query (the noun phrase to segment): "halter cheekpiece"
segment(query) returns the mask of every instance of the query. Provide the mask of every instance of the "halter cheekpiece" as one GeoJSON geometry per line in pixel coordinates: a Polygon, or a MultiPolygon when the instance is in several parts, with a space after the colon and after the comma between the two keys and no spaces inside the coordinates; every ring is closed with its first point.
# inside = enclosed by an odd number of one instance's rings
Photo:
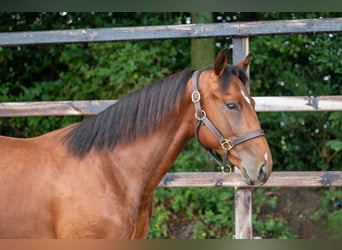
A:
{"type": "Polygon", "coordinates": [[[216,128],[208,118],[205,111],[202,109],[200,101],[201,97],[198,87],[198,79],[201,71],[194,71],[192,78],[192,89],[193,91],[191,95],[191,99],[195,106],[195,116],[196,120],[195,133],[197,139],[200,144],[213,158],[221,167],[222,172],[226,175],[225,169],[229,169],[228,175],[232,171],[232,167],[227,162],[227,156],[230,150],[231,150],[237,145],[244,142],[257,137],[264,136],[265,134],[263,130],[258,130],[246,133],[238,137],[231,139],[226,139],[216,128]],[[223,150],[223,155],[221,160],[217,157],[212,149],[206,146],[200,141],[198,133],[201,125],[205,125],[218,140],[223,150]]]}

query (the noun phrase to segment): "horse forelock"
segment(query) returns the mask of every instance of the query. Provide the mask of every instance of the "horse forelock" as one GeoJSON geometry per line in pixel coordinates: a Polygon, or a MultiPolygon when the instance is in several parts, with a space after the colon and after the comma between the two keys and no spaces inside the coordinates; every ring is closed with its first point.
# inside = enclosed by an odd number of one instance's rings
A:
{"type": "Polygon", "coordinates": [[[171,111],[178,108],[184,93],[187,82],[191,77],[194,71],[189,69],[183,71],[156,81],[145,87],[129,94],[121,99],[117,102],[100,113],[71,127],[62,140],[67,146],[69,151],[82,158],[93,149],[100,150],[104,149],[112,151],[117,144],[127,144],[134,141],[138,137],[154,131],[156,128],[171,111]]]}
{"type": "Polygon", "coordinates": [[[234,75],[237,77],[238,77],[245,87],[248,85],[249,81],[249,79],[245,71],[241,68],[237,66],[233,65],[227,65],[221,77],[220,82],[223,89],[225,91],[229,88],[231,81],[232,76],[234,75]]]}

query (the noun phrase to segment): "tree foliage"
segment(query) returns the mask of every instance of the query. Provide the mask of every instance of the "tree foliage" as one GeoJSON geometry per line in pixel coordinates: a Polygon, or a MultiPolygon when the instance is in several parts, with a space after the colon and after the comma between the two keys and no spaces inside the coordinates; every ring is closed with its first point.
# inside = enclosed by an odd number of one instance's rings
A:
{"type": "MultiPolygon", "coordinates": [[[[0,101],[33,101],[91,99],[116,99],[157,79],[190,66],[190,41],[185,39],[141,41],[107,43],[90,43],[59,45],[44,45],[0,47],[0,101]]],[[[320,95],[341,95],[342,69],[342,34],[305,34],[291,35],[254,37],[250,39],[250,51],[254,53],[251,68],[252,96],[320,95]]],[[[273,154],[275,170],[337,170],[341,169],[342,129],[342,112],[300,112],[296,113],[284,112],[259,113],[260,120],[265,131],[273,154]]],[[[155,196],[155,209],[149,237],[154,238],[170,237],[172,221],[186,222],[191,225],[191,238],[209,238],[232,237],[234,228],[233,189],[157,189],[155,196]]],[[[191,13],[62,13],[0,13],[0,32],[15,31],[110,27],[173,24],[181,24],[190,19],[191,13]]],[[[0,134],[4,135],[26,137],[36,136],[84,118],[85,117],[33,117],[29,118],[0,118],[0,134]]],[[[339,13],[214,13],[215,22],[274,20],[302,18],[333,17],[339,13]]],[[[177,160],[171,171],[215,171],[215,165],[193,139],[177,160]]],[[[285,238],[293,237],[285,225],[273,218],[263,223],[257,221],[261,205],[257,202],[255,208],[255,232],[263,237],[285,238]]],[[[215,38],[216,51],[225,46],[231,48],[231,38],[215,38]]],[[[259,201],[266,203],[275,201],[264,200],[262,194],[257,194],[259,201]]]]}

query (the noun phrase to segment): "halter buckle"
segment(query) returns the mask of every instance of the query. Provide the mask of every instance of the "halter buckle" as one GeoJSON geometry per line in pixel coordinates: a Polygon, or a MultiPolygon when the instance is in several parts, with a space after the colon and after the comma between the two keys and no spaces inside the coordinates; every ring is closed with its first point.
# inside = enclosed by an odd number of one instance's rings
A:
{"type": "Polygon", "coordinates": [[[192,102],[195,103],[199,102],[201,98],[200,95],[199,91],[193,91],[191,95],[192,102]]]}
{"type": "Polygon", "coordinates": [[[224,150],[227,149],[225,150],[230,151],[233,147],[233,145],[232,145],[230,140],[226,139],[224,139],[221,143],[220,141],[221,146],[224,150]]]}

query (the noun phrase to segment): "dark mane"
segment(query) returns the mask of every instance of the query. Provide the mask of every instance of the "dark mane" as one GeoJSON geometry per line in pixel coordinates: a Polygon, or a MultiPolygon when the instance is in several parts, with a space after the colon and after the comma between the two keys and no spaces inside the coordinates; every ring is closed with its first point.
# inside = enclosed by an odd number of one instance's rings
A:
{"type": "Polygon", "coordinates": [[[133,141],[139,136],[152,132],[168,113],[178,107],[181,99],[184,93],[186,84],[195,71],[188,69],[178,73],[174,74],[160,80],[156,81],[149,85],[126,96],[110,107],[98,114],[73,126],[62,139],[67,145],[68,149],[74,154],[80,157],[84,157],[93,148],[98,150],[103,149],[111,150],[119,143],[127,144],[133,141]]]}
{"type": "MultiPolygon", "coordinates": [[[[221,88],[222,86],[223,91],[227,91],[230,85],[232,76],[234,75],[239,78],[245,87],[248,85],[249,85],[249,78],[246,73],[245,70],[235,65],[233,65],[227,64],[223,73],[220,80],[221,88]]],[[[200,71],[203,71],[210,70],[214,67],[208,67],[200,71]]]]}
{"type": "MultiPolygon", "coordinates": [[[[80,157],[84,157],[93,148],[99,150],[103,149],[112,150],[118,144],[127,144],[133,141],[139,136],[152,132],[171,110],[179,108],[179,104],[184,92],[186,84],[192,75],[194,70],[187,69],[179,73],[174,74],[160,80],[158,80],[147,86],[128,95],[121,99],[115,104],[98,114],[73,126],[62,139],[67,145],[68,149],[74,154],[80,157]]],[[[248,78],[244,70],[236,66],[227,65],[221,79],[221,83],[223,90],[228,90],[232,75],[235,75],[246,85],[248,78]]]]}
{"type": "Polygon", "coordinates": [[[232,74],[238,77],[244,85],[246,87],[249,83],[249,79],[245,71],[241,68],[237,66],[233,65],[227,65],[221,78],[221,83],[223,90],[227,90],[231,81],[232,74]]]}

